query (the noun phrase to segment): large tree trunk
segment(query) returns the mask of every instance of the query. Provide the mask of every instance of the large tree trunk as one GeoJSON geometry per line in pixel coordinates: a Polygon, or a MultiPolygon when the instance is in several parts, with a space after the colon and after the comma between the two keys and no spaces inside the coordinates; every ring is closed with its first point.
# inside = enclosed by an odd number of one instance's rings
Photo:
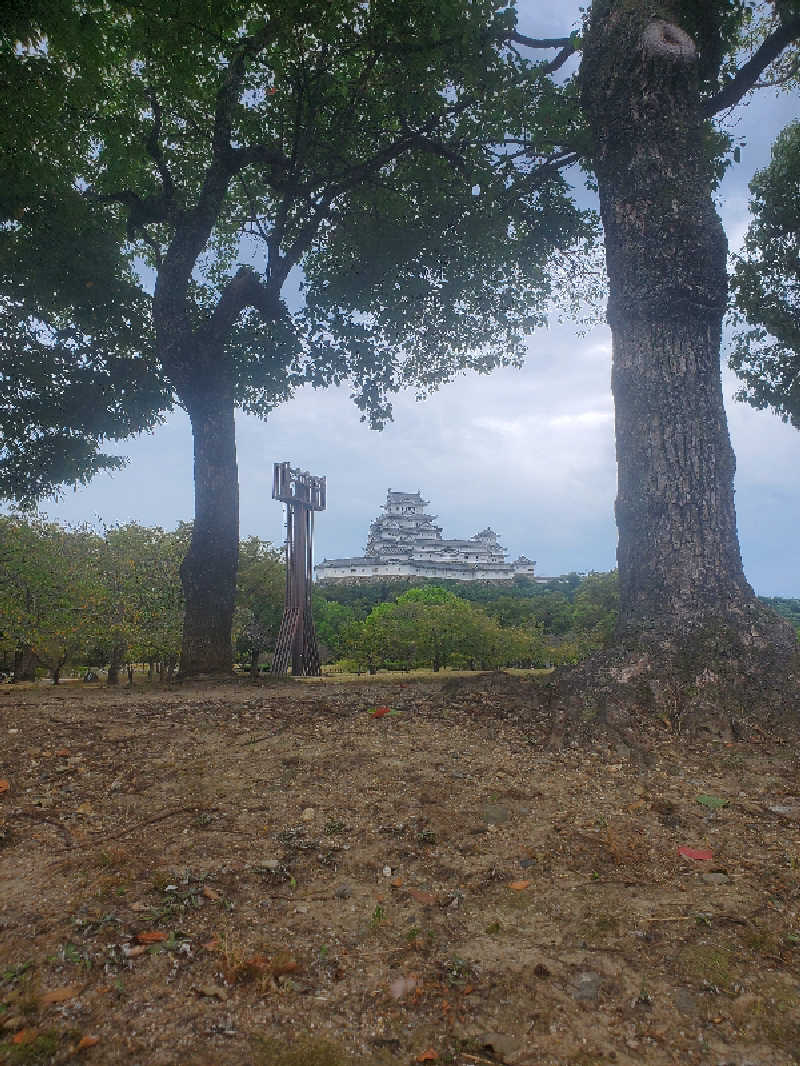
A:
{"type": "Polygon", "coordinates": [[[233,391],[229,384],[218,379],[206,383],[201,396],[195,394],[189,402],[184,399],[191,421],[194,445],[195,511],[192,539],[180,570],[185,600],[185,610],[180,674],[184,677],[231,674],[233,669],[232,648],[232,628],[238,560],[239,526],[238,472],[236,456],[233,391]]]}
{"type": "Polygon", "coordinates": [[[126,645],[119,641],[113,641],[111,649],[107,677],[107,684],[110,686],[118,686],[120,679],[120,672],[126,650],[126,645]]]}
{"type": "Polygon", "coordinates": [[[726,238],[712,201],[712,162],[707,128],[701,117],[697,55],[693,40],[671,21],[677,5],[626,0],[594,0],[581,69],[583,103],[591,130],[605,236],[610,290],[608,313],[612,334],[618,480],[617,517],[619,532],[620,648],[557,685],[556,697],[574,724],[576,714],[623,722],[637,706],[656,704],[658,711],[719,723],[744,709],[756,712],[791,690],[787,675],[796,665],[797,644],[791,629],[760,605],[744,576],[738,543],[733,495],[734,461],[723,404],[720,371],[720,336],[727,295],[726,238]],[[594,706],[587,711],[587,688],[594,706]]]}
{"type": "Polygon", "coordinates": [[[610,285],[608,315],[613,337],[613,386],[617,433],[620,620],[623,631],[683,624],[686,619],[727,610],[729,603],[754,596],[744,577],[738,545],[733,497],[734,462],[723,405],[719,360],[721,324],[727,300],[726,239],[712,201],[712,175],[705,126],[701,118],[696,51],[689,36],[669,22],[670,4],[660,4],[665,19],[653,18],[654,4],[595,1],[582,69],[583,97],[593,136],[610,285]]]}

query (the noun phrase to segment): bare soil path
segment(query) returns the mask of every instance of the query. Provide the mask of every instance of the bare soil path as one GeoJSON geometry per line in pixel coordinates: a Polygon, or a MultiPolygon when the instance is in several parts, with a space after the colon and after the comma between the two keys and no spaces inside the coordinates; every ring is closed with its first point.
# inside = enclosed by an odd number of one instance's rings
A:
{"type": "Polygon", "coordinates": [[[797,748],[765,734],[750,742],[690,744],[663,727],[644,737],[645,761],[606,745],[546,752],[547,725],[526,715],[525,686],[367,682],[349,685],[212,685],[111,691],[92,685],[23,691],[0,688],[0,1063],[85,1063],[148,1066],[266,1066],[439,1063],[556,1066],[709,1064],[716,1066],[787,1066],[800,1062],[800,789],[797,748]],[[370,716],[380,706],[396,713],[370,716]]]}

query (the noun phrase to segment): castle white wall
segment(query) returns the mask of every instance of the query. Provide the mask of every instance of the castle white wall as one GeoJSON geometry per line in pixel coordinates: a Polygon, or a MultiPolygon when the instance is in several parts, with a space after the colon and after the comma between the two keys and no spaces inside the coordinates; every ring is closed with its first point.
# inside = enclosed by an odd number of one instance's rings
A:
{"type": "Polygon", "coordinates": [[[462,567],[429,565],[423,566],[400,562],[384,562],[381,563],[351,566],[344,565],[318,564],[316,568],[317,579],[321,584],[327,581],[401,577],[419,577],[466,581],[493,581],[512,580],[517,576],[533,576],[533,566],[517,567],[512,564],[497,564],[491,567],[466,565],[462,567]]]}

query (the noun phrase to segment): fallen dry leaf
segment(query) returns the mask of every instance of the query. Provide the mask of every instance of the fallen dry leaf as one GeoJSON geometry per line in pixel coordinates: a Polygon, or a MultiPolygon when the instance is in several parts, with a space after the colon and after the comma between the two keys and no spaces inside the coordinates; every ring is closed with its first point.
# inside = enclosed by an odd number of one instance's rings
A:
{"type": "Polygon", "coordinates": [[[0,779],[0,793],[8,791],[10,787],[10,782],[6,779],[0,779]]]}
{"type": "Polygon", "coordinates": [[[215,936],[208,941],[202,944],[203,948],[209,951],[213,951],[219,947],[219,939],[215,936]]]}
{"type": "Polygon", "coordinates": [[[510,888],[515,891],[522,891],[526,889],[530,886],[531,882],[530,880],[518,880],[510,883],[510,888]]]}
{"type": "Polygon", "coordinates": [[[84,1036],[79,1041],[75,1048],[75,1052],[79,1052],[94,1046],[99,1043],[99,1037],[91,1036],[84,1036]]]}
{"type": "Polygon", "coordinates": [[[403,884],[403,878],[398,876],[394,878],[390,881],[391,886],[397,888],[401,887],[403,884]]]}
{"type": "Polygon", "coordinates": [[[220,901],[222,898],[221,894],[209,886],[205,885],[202,890],[202,896],[209,900],[216,902],[220,901]]]}
{"type": "Polygon", "coordinates": [[[40,1003],[46,1005],[56,1003],[64,1002],[75,997],[80,994],[81,986],[77,985],[72,985],[51,989],[45,992],[39,997],[40,1003]]]}
{"type": "Polygon", "coordinates": [[[713,858],[713,852],[709,849],[696,849],[684,846],[680,846],[678,850],[679,855],[694,861],[711,861],[713,858]]]}
{"type": "Polygon", "coordinates": [[[279,955],[273,961],[270,968],[271,972],[274,976],[280,976],[295,972],[298,968],[298,964],[294,957],[286,955],[279,955]]]}
{"type": "Polygon", "coordinates": [[[417,1062],[435,1061],[438,1060],[438,1054],[431,1048],[429,1048],[419,1054],[416,1058],[417,1062]]]}
{"type": "Polygon", "coordinates": [[[165,932],[158,930],[151,930],[149,931],[142,931],[136,935],[136,940],[141,944],[148,944],[155,943],[167,940],[167,935],[165,932]]]}
{"type": "Polygon", "coordinates": [[[424,905],[432,905],[436,903],[436,897],[432,894],[420,891],[414,888],[409,888],[409,895],[417,902],[424,905]]]}
{"type": "Polygon", "coordinates": [[[370,716],[373,718],[380,718],[390,713],[392,709],[387,706],[381,706],[372,711],[370,716]]]}
{"type": "Polygon", "coordinates": [[[16,1033],[12,1038],[12,1043],[18,1045],[29,1043],[36,1039],[39,1031],[33,1028],[25,1028],[16,1033]]]}

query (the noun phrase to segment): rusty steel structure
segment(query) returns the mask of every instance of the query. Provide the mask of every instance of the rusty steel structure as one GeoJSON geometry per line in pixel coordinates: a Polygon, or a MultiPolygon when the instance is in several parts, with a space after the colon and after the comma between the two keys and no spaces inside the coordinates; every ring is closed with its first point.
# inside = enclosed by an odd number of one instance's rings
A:
{"type": "Polygon", "coordinates": [[[284,613],[273,658],[272,674],[285,674],[290,666],[293,675],[316,676],[321,674],[319,648],[313,621],[311,605],[312,573],[312,545],[314,512],[326,510],[326,479],[295,468],[288,462],[275,463],[272,497],[286,504],[287,512],[286,557],[286,596],[284,613]]]}

